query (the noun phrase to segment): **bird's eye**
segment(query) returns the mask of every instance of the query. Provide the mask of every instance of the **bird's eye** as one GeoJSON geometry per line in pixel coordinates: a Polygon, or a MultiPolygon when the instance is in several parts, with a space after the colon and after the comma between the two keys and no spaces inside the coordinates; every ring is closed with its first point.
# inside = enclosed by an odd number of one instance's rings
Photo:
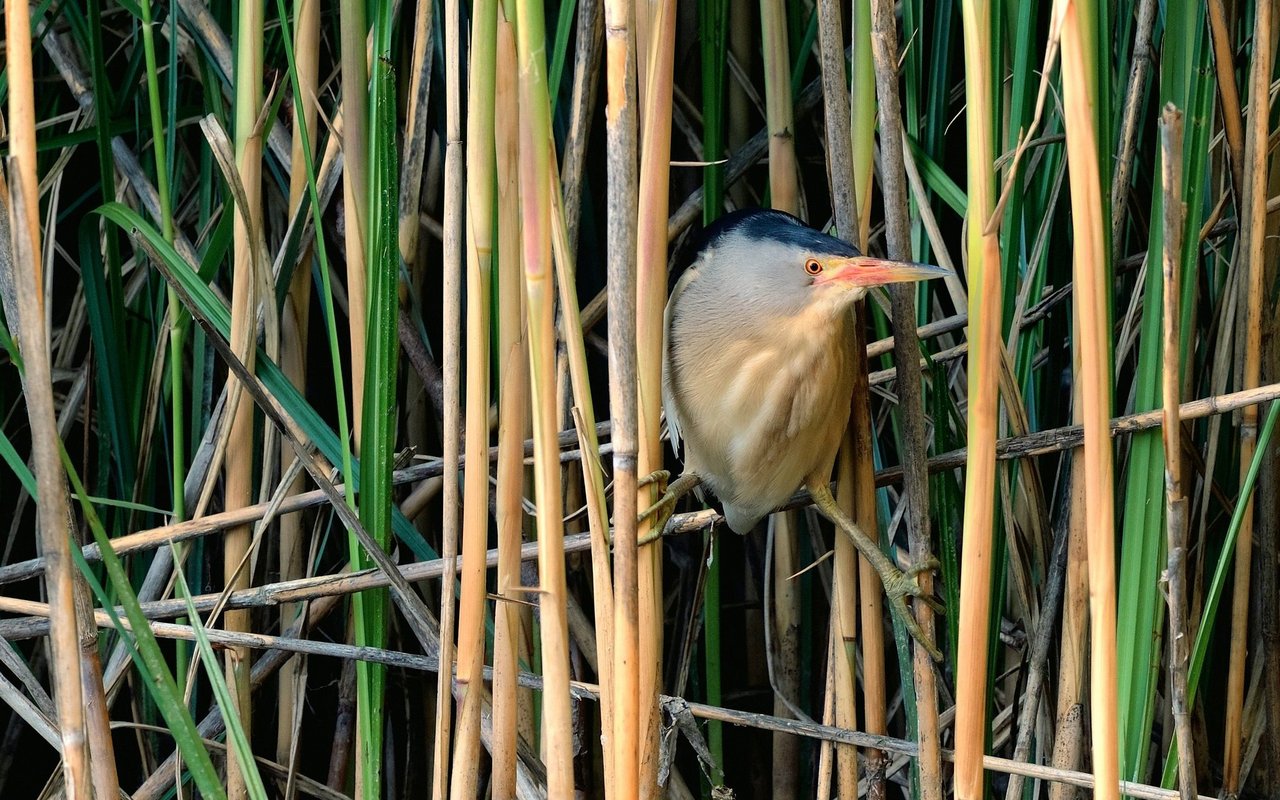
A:
{"type": "Polygon", "coordinates": [[[805,263],[805,271],[811,275],[819,275],[823,270],[822,264],[816,259],[810,258],[805,263]]]}

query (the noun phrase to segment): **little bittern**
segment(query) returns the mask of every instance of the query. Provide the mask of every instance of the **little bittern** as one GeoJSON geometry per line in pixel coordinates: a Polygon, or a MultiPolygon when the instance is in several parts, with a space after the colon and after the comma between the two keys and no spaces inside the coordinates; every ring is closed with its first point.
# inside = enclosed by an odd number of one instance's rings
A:
{"type": "Polygon", "coordinates": [[[729,527],[743,535],[804,486],[818,509],[849,537],[880,574],[891,607],[919,642],[940,657],[906,608],[908,595],[936,606],[920,589],[914,576],[934,564],[921,564],[905,575],[834,501],[828,485],[840,442],[849,420],[854,371],[861,362],[852,346],[853,305],[872,286],[938,277],[949,272],[935,266],[870,258],[845,241],[814,231],[789,214],[764,209],[732,212],[707,229],[693,249],[689,266],[676,283],[666,307],[662,398],[671,440],[678,455],[683,440],[685,471],[653,510],[669,511],[676,496],[700,484],[720,499],[729,527]]]}

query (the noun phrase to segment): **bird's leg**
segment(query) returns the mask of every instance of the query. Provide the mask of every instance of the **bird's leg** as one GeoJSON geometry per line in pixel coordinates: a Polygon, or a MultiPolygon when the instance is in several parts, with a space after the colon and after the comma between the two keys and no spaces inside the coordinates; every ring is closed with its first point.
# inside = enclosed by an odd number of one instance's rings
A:
{"type": "MultiPolygon", "coordinates": [[[[651,518],[653,522],[652,529],[656,535],[640,543],[644,544],[660,535],[678,500],[688,494],[701,483],[701,476],[696,473],[685,472],[668,485],[666,485],[661,497],[638,515],[638,525],[651,518]]],[[[664,470],[650,474],[638,484],[642,486],[649,482],[657,481],[661,487],[670,474],[664,470]]]]}
{"type": "Polygon", "coordinates": [[[912,637],[927,650],[935,661],[942,661],[942,654],[935,644],[927,638],[924,631],[908,609],[905,598],[909,596],[924,602],[937,612],[942,612],[941,604],[923,592],[916,580],[918,574],[937,568],[937,561],[933,559],[912,567],[905,573],[894,564],[867,535],[837,504],[825,481],[817,479],[809,481],[808,489],[816,507],[841,530],[850,537],[858,550],[876,570],[879,575],[890,603],[890,607],[903,623],[912,637]]]}

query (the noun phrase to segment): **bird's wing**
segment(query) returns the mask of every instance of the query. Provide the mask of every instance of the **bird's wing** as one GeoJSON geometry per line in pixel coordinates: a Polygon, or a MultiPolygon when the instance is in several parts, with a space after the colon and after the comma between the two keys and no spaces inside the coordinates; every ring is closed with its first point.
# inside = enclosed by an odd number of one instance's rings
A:
{"type": "Polygon", "coordinates": [[[675,307],[688,284],[697,275],[699,264],[695,263],[685,270],[672,289],[664,311],[664,337],[662,367],[662,388],[663,409],[666,418],[670,441],[674,452],[679,458],[681,437],[680,422],[675,401],[671,360],[672,328],[675,307]]]}

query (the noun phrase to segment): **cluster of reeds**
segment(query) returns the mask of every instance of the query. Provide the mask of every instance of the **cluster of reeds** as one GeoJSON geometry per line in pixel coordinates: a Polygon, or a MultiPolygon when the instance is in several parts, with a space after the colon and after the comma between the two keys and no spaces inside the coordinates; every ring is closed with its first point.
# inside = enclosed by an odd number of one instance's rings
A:
{"type": "Polygon", "coordinates": [[[0,448],[7,527],[0,563],[0,793],[5,797],[495,798],[1004,797],[1280,795],[1280,444],[1280,283],[1276,253],[1280,181],[1270,116],[1278,30],[1271,0],[1202,3],[873,0],[447,0],[414,2],[6,2],[0,188],[0,448]],[[901,565],[940,563],[920,581],[946,605],[941,617],[917,602],[916,619],[945,655],[936,663],[884,609],[877,572],[799,498],[750,538],[726,533],[715,510],[690,502],[669,520],[640,515],[677,471],[661,416],[663,320],[672,250],[729,208],[780,207],[873,253],[952,267],[948,280],[873,294],[856,309],[861,368],[834,480],[838,502],[901,565]]]}

